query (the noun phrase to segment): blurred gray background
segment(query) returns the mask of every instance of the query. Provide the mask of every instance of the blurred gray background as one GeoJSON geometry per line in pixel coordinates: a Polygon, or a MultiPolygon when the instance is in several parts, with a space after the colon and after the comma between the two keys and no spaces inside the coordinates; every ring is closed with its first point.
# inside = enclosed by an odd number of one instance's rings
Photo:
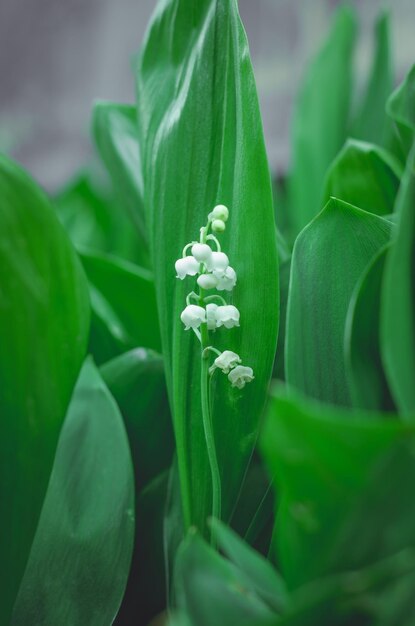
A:
{"type": "MultiPolygon", "coordinates": [[[[134,88],[130,67],[130,59],[140,44],[156,0],[0,0],[0,151],[6,151],[23,164],[48,190],[55,191],[87,161],[92,150],[88,134],[91,107],[94,99],[107,99],[122,102],[133,102],[134,88]]],[[[269,160],[273,171],[283,171],[289,160],[289,123],[293,100],[306,64],[327,32],[332,12],[340,2],[335,0],[239,0],[240,10],[249,38],[264,123],[269,160]]],[[[393,20],[393,48],[397,78],[401,78],[415,60],[415,0],[391,0],[388,4],[374,0],[353,0],[360,15],[360,30],[356,66],[358,83],[362,84],[370,62],[373,22],[378,11],[383,7],[390,8],[393,20]]]]}

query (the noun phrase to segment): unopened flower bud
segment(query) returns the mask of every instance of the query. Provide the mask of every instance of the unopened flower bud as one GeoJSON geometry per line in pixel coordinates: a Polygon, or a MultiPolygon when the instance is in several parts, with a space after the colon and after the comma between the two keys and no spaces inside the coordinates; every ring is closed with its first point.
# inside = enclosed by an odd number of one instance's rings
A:
{"type": "Polygon", "coordinates": [[[208,330],[215,330],[217,326],[216,313],[216,311],[218,307],[219,306],[213,303],[209,303],[206,307],[206,311],[207,323],[208,330]]]}
{"type": "Polygon", "coordinates": [[[218,204],[220,205],[215,206],[215,207],[209,215],[210,220],[221,220],[224,222],[226,222],[229,216],[229,212],[228,208],[224,205],[218,204]]]}
{"type": "Polygon", "coordinates": [[[207,263],[210,261],[212,254],[212,250],[208,244],[197,243],[192,246],[191,251],[196,260],[200,263],[207,263]]]}
{"type": "Polygon", "coordinates": [[[212,231],[217,233],[221,233],[225,231],[226,226],[224,221],[219,219],[215,219],[212,223],[212,231]]]}
{"type": "Polygon", "coordinates": [[[204,308],[196,305],[188,305],[181,314],[181,320],[185,325],[185,330],[192,328],[198,328],[201,323],[206,323],[206,312],[204,308]]]}
{"type": "Polygon", "coordinates": [[[251,367],[241,366],[243,365],[239,365],[230,371],[228,375],[228,379],[231,383],[233,387],[237,387],[238,389],[242,389],[246,383],[250,382],[254,379],[253,370],[251,367]]]}
{"type": "Polygon", "coordinates": [[[212,252],[211,258],[209,260],[207,264],[207,268],[212,271],[219,272],[224,272],[229,265],[229,261],[228,257],[225,253],[221,252],[212,252]]]}
{"type": "Polygon", "coordinates": [[[182,280],[188,275],[192,276],[196,275],[199,271],[199,264],[196,259],[192,256],[186,256],[186,257],[178,259],[175,264],[175,268],[177,273],[177,278],[180,278],[182,280]]]}
{"type": "Polygon", "coordinates": [[[217,322],[217,327],[224,326],[229,329],[235,326],[239,326],[240,314],[239,310],[235,306],[231,305],[226,305],[224,306],[218,306],[215,313],[217,322]]]}
{"type": "Polygon", "coordinates": [[[203,289],[207,290],[212,289],[216,287],[218,283],[218,278],[212,274],[202,274],[198,277],[197,282],[197,284],[203,289]]]}

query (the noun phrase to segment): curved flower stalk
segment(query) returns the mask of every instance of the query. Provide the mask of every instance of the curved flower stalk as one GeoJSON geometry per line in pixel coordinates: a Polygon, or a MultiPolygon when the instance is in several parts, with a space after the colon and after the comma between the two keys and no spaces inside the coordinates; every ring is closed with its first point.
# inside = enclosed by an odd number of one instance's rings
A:
{"type": "Polygon", "coordinates": [[[212,515],[219,520],[221,515],[221,490],[220,477],[210,411],[209,380],[217,371],[226,375],[232,387],[241,389],[255,378],[252,368],[243,365],[239,355],[229,350],[220,351],[212,345],[211,334],[220,328],[229,329],[240,326],[240,311],[234,306],[227,303],[223,296],[216,292],[231,292],[237,284],[237,273],[230,265],[229,258],[221,249],[220,243],[214,233],[219,234],[225,231],[229,213],[225,205],[217,205],[209,215],[206,226],[201,228],[199,241],[192,241],[184,247],[182,257],[176,261],[175,267],[179,280],[197,276],[196,281],[198,292],[191,291],[186,298],[186,306],[180,315],[186,331],[192,329],[201,344],[201,399],[203,423],[212,481],[212,515]],[[215,357],[211,366],[209,360],[215,357]]]}

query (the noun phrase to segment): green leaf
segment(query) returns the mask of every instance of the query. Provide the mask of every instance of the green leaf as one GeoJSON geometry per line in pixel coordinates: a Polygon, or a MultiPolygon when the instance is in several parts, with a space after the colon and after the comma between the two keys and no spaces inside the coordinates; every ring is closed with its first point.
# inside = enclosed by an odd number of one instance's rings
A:
{"type": "Polygon", "coordinates": [[[239,569],[240,575],[240,582],[247,585],[254,590],[261,599],[273,610],[277,613],[282,612],[287,601],[287,594],[283,580],[269,562],[261,555],[254,550],[247,544],[232,530],[218,520],[212,518],[211,523],[212,532],[220,548],[228,559],[239,569]]]}
{"type": "Polygon", "coordinates": [[[273,613],[261,599],[253,588],[247,586],[245,580],[241,578],[239,569],[221,557],[196,534],[190,532],[178,551],[176,567],[176,577],[178,604],[179,609],[184,610],[188,615],[191,623],[200,626],[233,626],[237,624],[241,626],[252,626],[257,623],[262,623],[273,617],[273,613]]]}
{"type": "Polygon", "coordinates": [[[280,389],[276,389],[272,396],[262,440],[263,451],[271,474],[276,476],[280,497],[276,525],[276,532],[279,560],[284,578],[290,588],[295,588],[320,576],[363,567],[380,558],[386,558],[405,548],[415,546],[415,502],[411,495],[412,484],[415,479],[415,427],[406,425],[396,420],[386,420],[384,415],[373,413],[354,413],[345,409],[325,406],[298,398],[289,397],[280,389]]]}
{"type": "Polygon", "coordinates": [[[379,144],[386,147],[390,142],[392,131],[391,123],[385,111],[386,103],[393,89],[393,72],[390,45],[390,17],[388,12],[383,11],[376,20],[375,29],[375,47],[372,65],[366,90],[358,113],[352,128],[351,135],[358,139],[379,144]]]}
{"type": "Polygon", "coordinates": [[[135,106],[119,104],[108,102],[97,102],[94,106],[92,116],[92,134],[99,153],[111,177],[116,193],[136,227],[138,237],[139,263],[145,266],[149,264],[148,239],[145,221],[143,179],[137,129],[137,112],[135,106]]]}
{"type": "Polygon", "coordinates": [[[136,265],[108,255],[84,252],[80,255],[91,287],[91,296],[93,317],[91,350],[98,362],[100,363],[137,346],[142,346],[160,351],[161,345],[155,291],[152,275],[149,271],[136,265]],[[108,342],[110,353],[103,349],[102,338],[108,342]],[[95,322],[96,318],[102,322],[97,328],[95,322]]]}
{"type": "Polygon", "coordinates": [[[350,7],[342,7],[338,12],[326,41],[307,71],[295,108],[292,126],[293,160],[289,181],[289,206],[292,235],[294,236],[317,214],[321,207],[324,180],[327,169],[346,139],[350,99],[352,88],[352,58],[354,46],[356,23],[355,15],[350,7]]]}
{"type": "Polygon", "coordinates": [[[194,335],[185,331],[180,319],[186,296],[195,286],[195,280],[178,281],[174,277],[174,265],[185,244],[199,236],[199,228],[206,224],[208,212],[219,202],[229,206],[230,217],[220,243],[239,276],[232,300],[241,312],[241,327],[230,331],[220,330],[210,340],[219,348],[233,350],[255,371],[255,382],[241,391],[231,388],[225,376],[215,375],[212,407],[214,432],[221,475],[223,516],[227,520],[234,506],[244,472],[254,446],[275,352],[278,321],[278,274],[271,187],[256,92],[245,34],[240,21],[235,0],[202,0],[196,4],[190,0],[166,0],[159,5],[148,33],[137,71],[138,103],[147,215],[153,259],[167,381],[173,412],[185,523],[204,528],[211,509],[211,477],[207,457],[201,410],[200,385],[200,347],[194,335]]]}
{"type": "Polygon", "coordinates": [[[122,413],[130,443],[134,463],[136,488],[139,490],[162,471],[170,467],[174,448],[173,433],[165,383],[164,368],[162,357],[153,351],[140,348],[136,348],[104,364],[100,370],[102,377],[116,401],[122,413]]]}
{"type": "Polygon", "coordinates": [[[125,589],[132,555],[134,531],[134,490],[133,471],[128,443],[121,416],[114,400],[109,393],[92,361],[88,359],[85,363],[76,386],[60,436],[50,480],[33,544],[15,607],[12,622],[13,626],[64,624],[99,626],[112,623],[120,605],[125,589]]]}
{"type": "Polygon", "coordinates": [[[333,196],[356,206],[366,211],[379,215],[387,215],[392,213],[402,174],[402,168],[397,160],[385,150],[372,144],[354,140],[348,140],[345,145],[328,170],[325,187],[324,196],[325,203],[333,196]]]}
{"type": "Polygon", "coordinates": [[[393,93],[390,97],[387,103],[387,112],[394,122],[396,126],[403,148],[406,154],[410,151],[414,140],[415,128],[415,64],[409,72],[403,82],[393,93]]]}
{"type": "Polygon", "coordinates": [[[293,253],[287,317],[285,365],[286,363],[286,381],[312,397],[335,404],[350,405],[351,401],[344,360],[344,338],[346,317],[351,297],[356,284],[368,264],[381,247],[387,243],[392,225],[387,220],[361,210],[337,199],[331,199],[323,210],[302,232],[296,241],[293,253]]]}
{"type": "Polygon", "coordinates": [[[415,290],[414,277],[415,255],[415,143],[408,160],[406,170],[396,204],[396,213],[398,217],[396,233],[386,263],[382,299],[381,322],[381,351],[386,374],[392,394],[400,411],[407,417],[415,412],[415,290]]]}
{"type": "Polygon", "coordinates": [[[80,264],[46,197],[36,184],[13,162],[0,154],[0,416],[0,507],[2,531],[0,535],[0,558],[2,573],[0,577],[0,623],[8,623],[10,613],[26,563],[51,471],[59,433],[86,348],[89,322],[89,304],[86,280],[80,264]]]}
{"type": "Polygon", "coordinates": [[[91,167],[77,174],[57,195],[53,201],[59,219],[76,247],[82,249],[88,249],[115,254],[131,261],[137,261],[140,248],[139,241],[129,219],[120,211],[112,190],[102,172],[96,172],[95,168],[91,167]]]}
{"type": "Polygon", "coordinates": [[[393,402],[383,368],[380,349],[380,314],[382,281],[385,263],[389,246],[385,246],[374,258],[363,273],[354,290],[347,315],[345,335],[345,345],[346,367],[353,405],[357,408],[377,410],[394,410],[395,406],[393,402]]]}

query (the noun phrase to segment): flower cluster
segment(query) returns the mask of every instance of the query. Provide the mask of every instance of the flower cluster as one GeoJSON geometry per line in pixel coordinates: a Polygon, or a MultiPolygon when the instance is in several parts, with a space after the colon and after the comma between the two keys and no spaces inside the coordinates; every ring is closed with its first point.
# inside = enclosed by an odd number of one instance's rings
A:
{"type": "Polygon", "coordinates": [[[233,387],[241,389],[254,378],[252,368],[241,365],[241,358],[235,353],[226,349],[222,354],[212,346],[206,345],[200,330],[215,331],[222,326],[228,329],[239,326],[240,318],[240,311],[233,305],[227,303],[221,295],[214,293],[210,295],[205,293],[214,290],[218,292],[232,292],[237,282],[237,275],[234,269],[230,266],[228,256],[223,252],[217,237],[209,232],[224,233],[229,214],[227,207],[223,205],[218,205],[209,213],[207,225],[200,229],[200,240],[191,242],[184,247],[182,257],[176,261],[175,266],[178,279],[183,280],[188,276],[197,276],[197,284],[199,288],[199,293],[191,292],[186,299],[187,305],[181,314],[181,318],[186,330],[192,329],[201,341],[204,359],[210,350],[218,355],[209,371],[211,375],[217,368],[226,374],[233,387]],[[211,248],[210,242],[214,242],[216,250],[211,248]],[[190,248],[191,254],[187,254],[190,248]]]}

